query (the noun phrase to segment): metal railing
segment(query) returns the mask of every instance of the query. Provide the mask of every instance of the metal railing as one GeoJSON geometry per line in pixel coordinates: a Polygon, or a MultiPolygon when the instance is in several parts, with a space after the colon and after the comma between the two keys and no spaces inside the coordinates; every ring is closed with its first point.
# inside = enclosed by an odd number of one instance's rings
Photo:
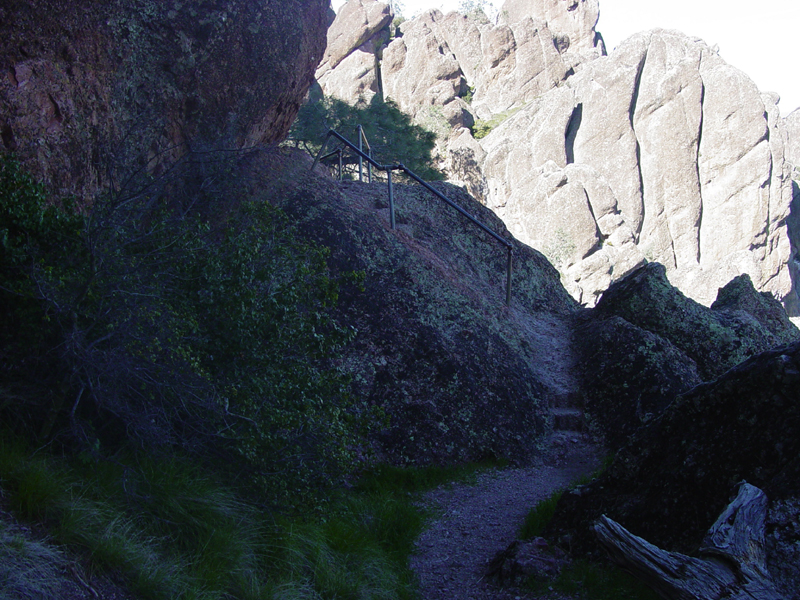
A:
{"type": "Polygon", "coordinates": [[[336,139],[358,155],[359,161],[359,180],[362,181],[363,161],[368,162],[368,181],[372,180],[372,167],[385,172],[387,176],[389,208],[390,212],[390,228],[396,229],[392,171],[401,171],[467,218],[472,223],[487,233],[505,247],[507,252],[506,287],[506,304],[510,306],[512,284],[513,246],[511,242],[502,237],[428,183],[401,163],[383,165],[373,159],[371,150],[360,125],[358,127],[359,142],[358,147],[333,129],[329,130],[312,166],[313,171],[319,162],[330,156],[338,154],[339,160],[339,178],[342,173],[342,147],[324,156],[322,155],[331,137],[336,139]],[[362,138],[368,149],[368,153],[363,152],[362,138]]]}

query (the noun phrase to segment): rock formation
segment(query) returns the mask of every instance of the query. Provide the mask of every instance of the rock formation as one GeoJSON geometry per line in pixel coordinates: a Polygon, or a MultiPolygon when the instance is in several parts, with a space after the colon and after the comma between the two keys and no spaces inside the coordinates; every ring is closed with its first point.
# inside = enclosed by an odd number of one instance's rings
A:
{"type": "Polygon", "coordinates": [[[327,35],[327,46],[321,62],[317,68],[315,77],[326,95],[335,97],[353,104],[362,99],[368,102],[379,90],[378,61],[381,49],[389,40],[389,26],[393,17],[388,4],[371,0],[351,0],[343,5],[329,29],[327,35]]]}
{"type": "Polygon", "coordinates": [[[800,340],[800,331],[788,320],[782,307],[769,293],[757,293],[747,275],[739,276],[719,291],[717,300],[708,308],[686,297],[667,280],[664,265],[650,263],[611,285],[595,308],[581,315],[576,325],[575,346],[579,356],[578,367],[589,420],[612,449],[619,448],[644,425],[660,416],[678,395],[705,381],[712,381],[746,359],[774,347],[800,340]]]}
{"type": "MultiPolygon", "coordinates": [[[[656,30],[635,35],[606,57],[596,26],[598,5],[593,0],[507,0],[495,25],[472,16],[430,10],[400,26],[400,34],[379,54],[383,92],[416,120],[438,134],[441,164],[452,182],[462,185],[496,212],[518,238],[544,252],[562,273],[564,283],[575,298],[591,307],[609,284],[649,260],[665,264],[670,280],[687,295],[708,306],[719,288],[737,275],[747,273],[758,290],[772,292],[792,314],[800,314],[794,283],[800,275],[792,216],[792,160],[797,161],[800,117],[780,118],[775,95],[761,94],[752,81],[701,41],[674,31],[656,30]],[[485,138],[472,137],[479,129],[485,138]]],[[[346,84],[347,72],[324,71],[329,92],[351,101],[362,87],[361,79],[346,84]]],[[[354,11],[341,10],[342,20],[354,11]]]]}
{"type": "Polygon", "coordinates": [[[115,182],[108,181],[113,170],[146,169],[155,171],[189,146],[237,148],[282,140],[313,81],[313,73],[322,56],[329,17],[327,0],[255,3],[238,0],[183,2],[118,1],[107,3],[58,0],[18,0],[0,5],[0,131],[4,148],[18,153],[28,167],[61,192],[87,197],[115,182]]]}
{"type": "Polygon", "coordinates": [[[789,305],[797,300],[787,265],[791,252],[787,223],[791,199],[789,171],[784,155],[782,126],[773,97],[761,95],[747,76],[727,64],[703,43],[676,32],[658,30],[631,37],[610,56],[587,63],[565,85],[523,108],[481,142],[487,155],[482,167],[490,190],[487,202],[515,233],[559,262],[566,284],[583,303],[593,304],[606,285],[646,259],[666,265],[670,279],[689,296],[709,305],[718,289],[737,274],[748,273],[758,289],[770,291],[789,305]],[[594,186],[611,189],[598,208],[596,191],[584,184],[571,186],[571,172],[577,165],[592,167],[594,186]],[[570,216],[554,227],[552,214],[562,207],[570,216]]]}
{"type": "MultiPolygon", "coordinates": [[[[312,160],[295,155],[283,159],[283,174],[267,185],[271,198],[283,198],[282,206],[298,223],[298,234],[332,248],[329,263],[334,271],[365,270],[364,291],[351,289],[340,296],[341,320],[357,329],[357,338],[341,357],[342,366],[353,375],[353,392],[367,404],[382,407],[388,418],[386,429],[375,436],[377,448],[389,462],[425,464],[502,457],[520,463],[533,456],[537,439],[551,426],[549,404],[561,390],[548,366],[549,342],[540,330],[548,319],[568,318],[578,307],[561,286],[558,274],[540,253],[514,241],[514,278],[511,306],[505,306],[506,249],[419,185],[394,185],[397,230],[390,230],[386,183],[337,182],[308,172],[312,160]]],[[[499,219],[456,186],[436,184],[447,196],[503,236],[509,236],[499,219]]]]}
{"type": "Polygon", "coordinates": [[[702,384],[677,397],[665,413],[640,431],[631,442],[619,451],[607,471],[590,484],[563,496],[556,511],[549,535],[565,539],[577,553],[596,548],[591,526],[603,514],[652,543],[672,551],[691,553],[726,505],[734,485],[744,480],[764,490],[773,505],[767,523],[767,563],[784,567],[771,572],[779,589],[796,591],[798,563],[780,563],[782,558],[793,557],[791,548],[798,543],[797,531],[786,520],[797,519],[798,476],[800,472],[800,405],[797,394],[800,377],[800,344],[796,343],[762,353],[733,368],[714,382],[702,384]]]}

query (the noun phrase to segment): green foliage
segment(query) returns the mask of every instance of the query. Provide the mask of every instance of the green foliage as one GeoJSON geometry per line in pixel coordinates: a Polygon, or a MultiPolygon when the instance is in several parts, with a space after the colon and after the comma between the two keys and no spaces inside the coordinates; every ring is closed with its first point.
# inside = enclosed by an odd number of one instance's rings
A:
{"type": "Polygon", "coordinates": [[[486,120],[478,119],[471,129],[474,139],[481,139],[487,136],[490,132],[519,111],[523,107],[516,107],[492,116],[490,119],[486,120]]]}
{"type": "MultiPolygon", "coordinates": [[[[382,467],[363,476],[352,491],[343,491],[332,503],[325,519],[294,516],[273,519],[258,506],[241,500],[229,484],[225,484],[185,456],[121,452],[111,461],[96,461],[86,454],[73,459],[58,458],[41,451],[35,453],[7,431],[0,431],[0,470],[4,499],[21,516],[47,523],[57,542],[84,554],[91,568],[115,572],[142,598],[165,599],[236,597],[246,599],[276,598],[415,599],[415,581],[407,560],[427,517],[418,504],[418,493],[439,484],[470,476],[480,467],[409,469],[382,467]]],[[[53,556],[53,565],[62,565],[62,551],[34,545],[18,536],[9,540],[0,519],[0,575],[5,564],[21,564],[20,547],[36,550],[25,559],[44,576],[49,573],[36,557],[53,556]]],[[[56,585],[48,580],[26,583],[30,587],[51,589],[56,585]]],[[[18,579],[7,580],[16,586],[18,579]]]]}
{"type": "Polygon", "coordinates": [[[522,525],[519,534],[520,539],[527,540],[535,538],[541,535],[545,528],[552,519],[559,501],[563,492],[560,490],[538,504],[528,512],[522,525]]]}
{"type": "Polygon", "coordinates": [[[59,204],[49,202],[45,189],[28,175],[13,156],[0,154],[0,344],[5,363],[0,374],[16,373],[23,362],[41,361],[52,331],[46,324],[50,316],[40,302],[42,296],[48,290],[38,286],[57,287],[65,286],[66,273],[78,264],[82,256],[79,237],[83,222],[81,216],[76,213],[69,199],[59,204]]]}
{"type": "MultiPolygon", "coordinates": [[[[3,373],[5,386],[17,385],[24,376],[49,388],[52,397],[38,399],[39,430],[42,437],[68,432],[72,442],[89,449],[113,449],[129,438],[147,446],[179,445],[206,457],[231,461],[231,476],[245,475],[269,500],[286,504],[313,497],[357,467],[353,454],[365,412],[354,408],[347,375],[332,367],[330,359],[355,333],[332,319],[329,313],[337,298],[338,283],[327,272],[326,249],[299,240],[283,213],[266,202],[237,195],[237,157],[190,156],[160,178],[133,177],[124,188],[98,200],[85,217],[47,204],[45,191],[20,172],[14,161],[5,161],[0,188],[0,221],[4,239],[3,273],[7,340],[19,333],[18,321],[47,334],[39,345],[49,361],[47,370],[24,355],[28,347],[19,347],[25,372],[3,373]]],[[[31,406],[9,401],[4,408],[16,420],[31,420],[31,406]]]]}
{"type": "Polygon", "coordinates": [[[290,138],[298,144],[303,144],[310,152],[317,153],[329,129],[333,129],[357,145],[356,128],[360,123],[372,149],[373,156],[380,164],[403,164],[426,180],[442,180],[445,176],[433,166],[432,154],[435,144],[436,134],[412,123],[411,118],[405,114],[390,100],[384,101],[376,94],[369,103],[361,102],[355,106],[334,98],[324,98],[318,102],[311,101],[302,107],[290,133],[290,138]]]}
{"type": "Polygon", "coordinates": [[[544,582],[530,582],[530,586],[536,591],[542,591],[546,588],[574,597],[590,600],[655,600],[660,597],[645,585],[626,572],[613,565],[607,564],[602,565],[584,560],[577,560],[563,570],[554,581],[544,582]]]}

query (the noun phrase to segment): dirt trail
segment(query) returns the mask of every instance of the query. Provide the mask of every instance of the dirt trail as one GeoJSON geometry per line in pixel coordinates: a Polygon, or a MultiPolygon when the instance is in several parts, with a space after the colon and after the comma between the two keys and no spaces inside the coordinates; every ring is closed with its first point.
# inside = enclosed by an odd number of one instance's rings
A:
{"type": "Polygon", "coordinates": [[[518,590],[499,590],[484,579],[485,568],[490,559],[514,540],[527,512],[537,503],[599,467],[603,451],[584,435],[571,432],[556,432],[547,441],[547,448],[532,467],[508,469],[482,475],[476,485],[460,485],[434,490],[425,496],[425,504],[441,515],[422,534],[417,543],[417,553],[412,557],[411,566],[419,578],[422,600],[511,600],[533,598],[518,590]]]}

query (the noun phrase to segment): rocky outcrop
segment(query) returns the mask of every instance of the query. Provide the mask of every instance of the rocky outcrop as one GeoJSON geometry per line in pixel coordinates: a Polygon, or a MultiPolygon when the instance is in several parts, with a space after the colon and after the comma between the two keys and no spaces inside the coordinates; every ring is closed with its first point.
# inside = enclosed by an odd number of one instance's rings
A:
{"type": "Polygon", "coordinates": [[[758,289],[772,292],[788,306],[797,300],[787,264],[791,253],[787,224],[791,200],[789,169],[784,159],[783,128],[773,96],[761,95],[748,77],[726,63],[708,46],[677,32],[656,30],[627,39],[612,55],[587,63],[562,87],[529,104],[488,135],[481,144],[488,154],[482,166],[489,190],[487,202],[521,239],[547,252],[547,247],[575,248],[560,267],[570,291],[583,302],[592,305],[609,281],[624,275],[644,258],[665,264],[671,281],[688,295],[707,305],[713,300],[716,290],[739,273],[748,273],[758,289]],[[567,187],[573,165],[591,166],[597,183],[610,189],[604,210],[595,215],[591,191],[584,185],[567,187]],[[553,212],[565,206],[573,207],[568,228],[549,227],[553,212]],[[612,236],[619,229],[629,249],[614,255],[605,247],[620,248],[612,236]],[[560,202],[549,205],[537,199],[553,198],[556,186],[560,189],[560,202]],[[614,225],[601,226],[601,218],[611,214],[614,225]]]}
{"type": "MultiPolygon", "coordinates": [[[[384,94],[438,136],[439,168],[494,210],[520,239],[542,251],[558,267],[572,296],[591,307],[610,284],[650,260],[666,265],[670,281],[694,299],[708,306],[719,288],[739,274],[747,273],[758,290],[772,292],[792,314],[800,314],[800,301],[793,285],[799,276],[800,228],[791,212],[793,190],[791,161],[795,159],[800,116],[780,118],[775,95],[761,94],[749,77],[726,63],[703,42],[675,31],[657,30],[634,35],[607,57],[596,29],[598,5],[595,0],[507,0],[495,25],[472,15],[431,10],[404,24],[382,53],[381,72],[384,94]]],[[[363,77],[328,89],[349,101],[364,92],[363,77]]]]}
{"type": "MultiPolygon", "coordinates": [[[[340,320],[359,331],[352,345],[342,352],[340,365],[353,375],[353,393],[368,405],[380,407],[388,417],[385,429],[373,436],[380,454],[391,462],[426,464],[499,457],[522,463],[536,451],[536,443],[551,424],[549,405],[562,384],[552,371],[538,323],[567,317],[578,308],[560,284],[558,273],[540,253],[514,241],[514,274],[511,306],[505,306],[506,250],[496,240],[477,229],[460,214],[418,186],[394,184],[397,230],[390,230],[386,183],[337,182],[308,172],[312,160],[295,154],[282,159],[285,171],[269,185],[269,198],[283,199],[282,206],[298,224],[298,233],[331,248],[329,264],[334,272],[365,271],[364,289],[348,288],[340,296],[340,320]]],[[[456,186],[436,183],[438,189],[503,236],[509,235],[499,219],[456,186]]]]}
{"type": "Polygon", "coordinates": [[[800,109],[796,109],[784,118],[784,126],[787,133],[786,158],[794,168],[796,172],[800,170],[800,109]]]}
{"type": "Polygon", "coordinates": [[[667,280],[664,266],[651,263],[611,285],[594,309],[585,313],[578,321],[574,338],[578,356],[578,370],[585,396],[585,406],[589,419],[611,448],[619,448],[645,424],[659,417],[676,396],[705,381],[713,380],[751,356],[780,345],[800,341],[800,331],[789,321],[782,307],[770,294],[757,292],[746,275],[737,277],[721,290],[711,309],[686,297],[667,280]]]}
{"type": "Polygon", "coordinates": [[[315,76],[324,94],[354,104],[362,99],[367,102],[379,91],[378,61],[383,47],[389,42],[389,27],[393,17],[389,4],[372,0],[350,0],[343,5],[328,30],[326,50],[315,76]]]}
{"type": "Polygon", "coordinates": [[[602,39],[595,29],[599,16],[600,9],[598,0],[563,0],[556,2],[549,0],[505,0],[500,13],[500,19],[509,23],[515,23],[523,20],[530,16],[535,16],[545,21],[550,30],[554,33],[554,40],[560,51],[591,50],[599,49],[605,55],[602,39]]]}
{"type": "MultiPolygon", "coordinates": [[[[608,470],[591,483],[563,496],[556,510],[549,535],[569,540],[572,549],[578,553],[596,548],[590,525],[604,513],[632,532],[663,548],[686,553],[693,551],[707,529],[726,505],[735,485],[743,480],[764,490],[772,503],[797,498],[800,458],[800,404],[797,393],[800,376],[800,344],[796,343],[760,354],[737,366],[715,382],[700,385],[678,397],[664,414],[644,429],[616,455],[608,470]]],[[[768,525],[768,552],[789,550],[773,533],[796,535],[785,521],[797,518],[797,513],[779,515],[781,511],[771,511],[772,526],[768,525]]],[[[793,572],[791,581],[797,582],[798,564],[785,570],[793,572]]],[[[784,512],[797,503],[783,503],[784,512]]],[[[773,563],[778,556],[768,554],[768,563],[773,563]]],[[[776,583],[783,584],[775,572],[776,583]]]]}
{"type": "Polygon", "coordinates": [[[28,167],[59,193],[89,197],[113,183],[108,176],[124,178],[125,171],[143,169],[156,171],[187,148],[227,147],[236,148],[283,140],[313,80],[313,73],[322,56],[329,19],[327,0],[255,3],[238,0],[183,2],[118,1],[107,3],[65,0],[17,1],[0,5],[0,131],[4,148],[18,153],[28,167]]]}
{"type": "Polygon", "coordinates": [[[341,9],[329,32],[328,51],[316,74],[325,94],[353,103],[362,98],[368,101],[381,85],[385,95],[422,124],[426,124],[445,140],[453,129],[471,126],[475,117],[484,119],[529,101],[561,83],[582,62],[595,58],[605,51],[594,29],[598,14],[596,0],[582,0],[566,4],[560,1],[509,1],[501,12],[500,22],[495,25],[475,14],[443,13],[432,9],[401,25],[398,32],[390,31],[388,5],[372,0],[350,0],[341,9]]]}

